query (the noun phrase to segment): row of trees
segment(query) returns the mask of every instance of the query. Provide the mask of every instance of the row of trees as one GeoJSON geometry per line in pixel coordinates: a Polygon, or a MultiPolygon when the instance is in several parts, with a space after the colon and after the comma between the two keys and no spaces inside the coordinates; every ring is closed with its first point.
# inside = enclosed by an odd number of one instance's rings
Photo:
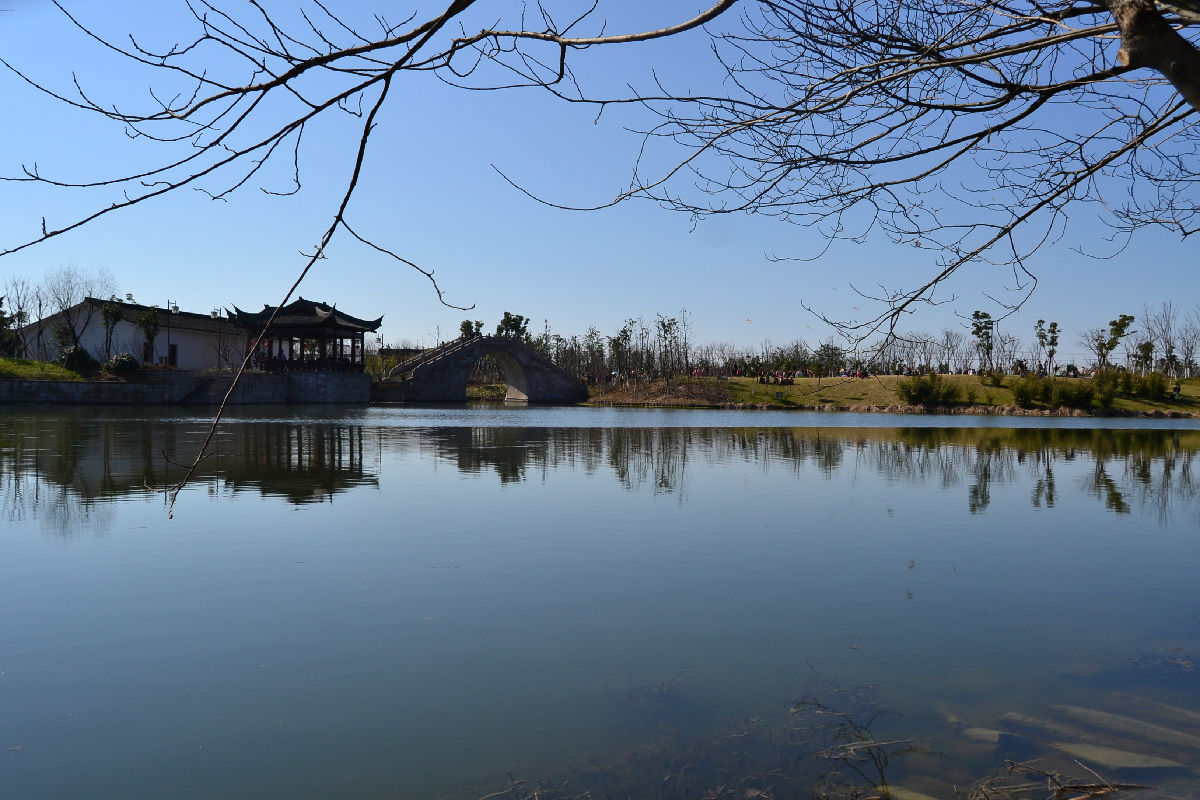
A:
{"type": "MultiPolygon", "coordinates": [[[[1089,358],[1088,363],[1059,364],[1065,342],[1064,332],[1056,321],[1037,320],[1028,339],[1006,329],[986,312],[976,310],[965,327],[948,327],[937,333],[915,331],[900,334],[867,347],[849,348],[833,338],[811,345],[800,339],[779,346],[768,340],[753,348],[718,342],[696,343],[690,312],[684,309],[674,316],[656,315],[654,319],[629,318],[615,334],[606,335],[593,325],[582,335],[563,335],[552,331],[547,321],[541,333],[529,333],[527,317],[506,312],[495,335],[517,338],[589,383],[666,378],[684,375],[751,376],[778,374],[824,376],[861,371],[873,374],[996,372],[1053,374],[1056,369],[1078,371],[1121,367],[1140,374],[1160,372],[1176,379],[1200,374],[1200,304],[1187,312],[1171,301],[1154,310],[1146,306],[1141,316],[1123,314],[1106,324],[1080,332],[1074,342],[1080,350],[1071,354],[1072,359],[1089,358]]],[[[482,333],[483,322],[465,320],[459,330],[465,337],[482,333]]],[[[479,380],[499,379],[499,370],[482,364],[475,377],[479,380]]]]}
{"type": "MultiPolygon", "coordinates": [[[[696,341],[691,312],[682,308],[678,315],[630,318],[611,336],[592,326],[582,335],[566,336],[552,331],[547,321],[540,333],[529,333],[530,318],[506,311],[495,329],[495,335],[519,339],[592,384],[616,379],[659,378],[690,374],[712,375],[809,374],[828,377],[844,370],[876,373],[911,372],[1054,372],[1063,341],[1063,332],[1056,321],[1037,320],[1030,338],[1022,338],[979,309],[969,318],[969,327],[947,328],[938,333],[907,332],[866,347],[850,348],[831,338],[812,346],[800,339],[780,346],[767,341],[754,348],[696,341]]],[[[111,274],[106,271],[63,266],[50,270],[37,285],[19,277],[9,277],[0,296],[0,354],[45,358],[75,348],[90,325],[104,326],[106,359],[113,354],[112,333],[122,316],[111,274]],[[43,325],[29,342],[12,334],[16,328],[57,315],[61,319],[48,330],[43,325]],[[98,306],[81,302],[88,297],[112,297],[98,306]]],[[[1200,305],[1186,311],[1170,300],[1156,308],[1144,307],[1142,315],[1122,314],[1108,324],[1080,331],[1075,341],[1090,361],[1077,366],[1100,369],[1118,365],[1140,374],[1159,372],[1174,378],[1190,377],[1200,372],[1200,305]]],[[[150,312],[135,321],[148,343],[158,334],[157,314],[150,312]]],[[[481,335],[484,322],[464,320],[459,328],[462,336],[481,335]]],[[[496,377],[499,371],[484,365],[478,378],[496,377]]]]}

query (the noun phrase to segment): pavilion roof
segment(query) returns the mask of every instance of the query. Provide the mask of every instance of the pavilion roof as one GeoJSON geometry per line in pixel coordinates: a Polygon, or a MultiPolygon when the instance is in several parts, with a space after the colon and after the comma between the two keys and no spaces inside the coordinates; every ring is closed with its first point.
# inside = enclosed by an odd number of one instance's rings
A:
{"type": "MultiPolygon", "coordinates": [[[[308,328],[328,330],[333,329],[344,331],[376,331],[382,323],[383,316],[373,320],[362,319],[340,311],[334,306],[319,302],[300,298],[281,308],[272,325],[276,329],[287,329],[308,328]]],[[[268,321],[276,308],[265,304],[261,312],[245,312],[235,306],[230,318],[237,325],[245,327],[260,327],[268,321]]]]}

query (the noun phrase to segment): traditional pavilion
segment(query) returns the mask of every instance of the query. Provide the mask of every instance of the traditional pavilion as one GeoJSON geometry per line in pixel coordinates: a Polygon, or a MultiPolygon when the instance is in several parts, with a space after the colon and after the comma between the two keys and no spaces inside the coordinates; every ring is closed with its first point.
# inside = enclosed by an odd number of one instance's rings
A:
{"type": "MultiPolygon", "coordinates": [[[[327,304],[301,298],[279,309],[256,355],[256,365],[265,369],[296,369],[342,371],[361,371],[364,365],[364,338],[366,332],[374,332],[381,326],[383,317],[373,320],[365,320],[346,314],[327,304]]],[[[262,312],[245,312],[235,306],[229,320],[245,331],[248,346],[253,345],[275,311],[275,307],[264,305],[262,312]]]]}

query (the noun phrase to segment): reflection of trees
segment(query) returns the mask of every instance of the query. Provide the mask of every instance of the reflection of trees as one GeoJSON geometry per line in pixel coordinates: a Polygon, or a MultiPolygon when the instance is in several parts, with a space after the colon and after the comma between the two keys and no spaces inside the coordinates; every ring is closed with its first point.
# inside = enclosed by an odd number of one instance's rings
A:
{"type": "MultiPolygon", "coordinates": [[[[9,520],[37,516],[45,520],[60,518],[64,529],[95,517],[100,500],[155,493],[177,479],[176,455],[194,452],[206,426],[163,419],[97,418],[92,413],[10,414],[0,419],[0,502],[9,520]]],[[[364,467],[364,429],[359,425],[319,422],[241,422],[224,426],[212,456],[203,461],[198,477],[208,478],[228,494],[254,488],[265,495],[278,495],[297,503],[319,501],[355,485],[377,481],[364,467]]]]}
{"type": "Polygon", "coordinates": [[[1102,498],[1107,509],[1119,513],[1129,513],[1130,508],[1116,482],[1110,477],[1104,461],[1097,461],[1091,475],[1091,480],[1085,487],[1089,494],[1102,498]]]}
{"type": "Polygon", "coordinates": [[[79,466],[84,457],[85,440],[78,420],[52,419],[45,425],[23,426],[27,419],[6,413],[0,420],[0,506],[6,519],[13,523],[38,518],[46,528],[64,536],[88,528],[105,528],[111,509],[95,502],[96,490],[103,485],[103,478],[80,475],[79,466]]]}
{"type": "Polygon", "coordinates": [[[1044,501],[1047,508],[1053,508],[1056,498],[1056,486],[1052,463],[1045,463],[1043,475],[1036,480],[1031,499],[1035,507],[1041,507],[1044,501]]]}
{"type": "Polygon", "coordinates": [[[609,463],[622,486],[633,491],[648,485],[656,493],[682,491],[690,449],[704,449],[696,435],[703,432],[690,429],[633,428],[629,429],[607,429],[605,437],[609,463]]]}
{"type": "Polygon", "coordinates": [[[630,491],[649,490],[658,493],[682,493],[690,461],[713,464],[746,463],[765,471],[785,468],[800,477],[811,472],[831,480],[842,468],[869,468],[893,483],[936,484],[946,491],[965,484],[967,507],[972,514],[987,510],[995,487],[1026,479],[1032,482],[1031,503],[1052,508],[1059,498],[1055,467],[1088,458],[1093,466],[1079,487],[1117,513],[1130,513],[1133,499],[1143,506],[1156,506],[1164,516],[1172,502],[1196,499],[1197,489],[1190,470],[1200,439],[1200,431],[1053,429],[938,429],[646,428],[560,429],[450,428],[426,431],[423,437],[434,442],[437,453],[469,474],[492,468],[503,482],[526,480],[529,469],[544,475],[558,467],[584,468],[590,474],[606,463],[620,484],[630,491]]]}
{"type": "MultiPolygon", "coordinates": [[[[932,485],[951,492],[965,486],[967,507],[973,514],[988,509],[995,486],[1030,480],[1032,505],[1051,507],[1059,500],[1061,469],[1080,460],[1089,466],[1078,472],[1079,490],[1102,501],[1114,513],[1128,513],[1135,507],[1155,508],[1164,521],[1173,503],[1195,501],[1198,488],[1191,469],[1200,440],[1200,431],[1051,429],[578,428],[457,427],[367,430],[357,421],[237,421],[222,428],[215,454],[201,464],[212,492],[234,493],[250,489],[298,503],[320,501],[356,485],[377,483],[374,465],[382,453],[429,452],[466,474],[494,472],[503,484],[545,479],[553,470],[565,468],[592,474],[608,468],[626,490],[684,495],[690,464],[748,464],[761,470],[832,479],[847,470],[872,470],[890,483],[932,485]]],[[[97,499],[154,493],[175,479],[178,471],[167,459],[194,450],[204,427],[154,417],[98,419],[85,413],[9,415],[0,419],[0,501],[7,518],[17,521],[34,513],[65,528],[95,517],[97,499]]]]}
{"type": "Polygon", "coordinates": [[[432,444],[438,457],[452,461],[461,473],[480,474],[487,468],[494,469],[502,483],[517,483],[526,481],[529,462],[547,468],[558,461],[553,455],[556,449],[548,431],[541,429],[509,428],[481,428],[456,427],[434,429],[426,433],[427,443],[432,444]]]}
{"type": "MultiPolygon", "coordinates": [[[[1080,486],[1086,494],[1100,498],[1108,509],[1117,513],[1131,512],[1130,496],[1136,496],[1141,506],[1154,506],[1163,520],[1171,503],[1196,499],[1196,486],[1191,475],[1191,465],[1200,442],[1200,432],[1161,430],[1067,429],[914,429],[897,431],[899,438],[920,450],[949,450],[952,454],[939,459],[947,481],[952,473],[969,475],[968,506],[973,513],[987,508],[993,484],[1013,481],[1023,469],[1034,482],[1031,499],[1035,506],[1053,507],[1057,497],[1054,465],[1088,457],[1093,465],[1080,486]]],[[[908,457],[915,465],[930,461],[932,457],[918,452],[908,457]]]]}

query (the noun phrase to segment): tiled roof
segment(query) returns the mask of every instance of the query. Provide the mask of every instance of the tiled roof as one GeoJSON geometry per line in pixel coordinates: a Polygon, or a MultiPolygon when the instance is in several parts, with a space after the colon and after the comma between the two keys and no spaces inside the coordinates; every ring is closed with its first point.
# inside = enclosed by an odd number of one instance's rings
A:
{"type": "MultiPolygon", "coordinates": [[[[167,309],[130,302],[112,300],[120,309],[124,320],[136,323],[138,317],[147,311],[153,311],[157,314],[159,323],[162,328],[183,329],[223,333],[230,333],[234,331],[230,320],[224,317],[183,311],[171,312],[167,309]]],[[[97,314],[100,307],[109,301],[88,297],[85,302],[97,308],[97,314]]]]}
{"type": "MultiPolygon", "coordinates": [[[[340,311],[336,307],[315,301],[307,300],[302,297],[280,309],[272,324],[274,328],[291,328],[306,327],[360,331],[376,331],[382,323],[382,316],[374,320],[361,319],[340,311]]],[[[231,319],[235,324],[245,327],[261,326],[267,323],[276,307],[265,305],[261,312],[245,312],[235,306],[231,319]]]]}

